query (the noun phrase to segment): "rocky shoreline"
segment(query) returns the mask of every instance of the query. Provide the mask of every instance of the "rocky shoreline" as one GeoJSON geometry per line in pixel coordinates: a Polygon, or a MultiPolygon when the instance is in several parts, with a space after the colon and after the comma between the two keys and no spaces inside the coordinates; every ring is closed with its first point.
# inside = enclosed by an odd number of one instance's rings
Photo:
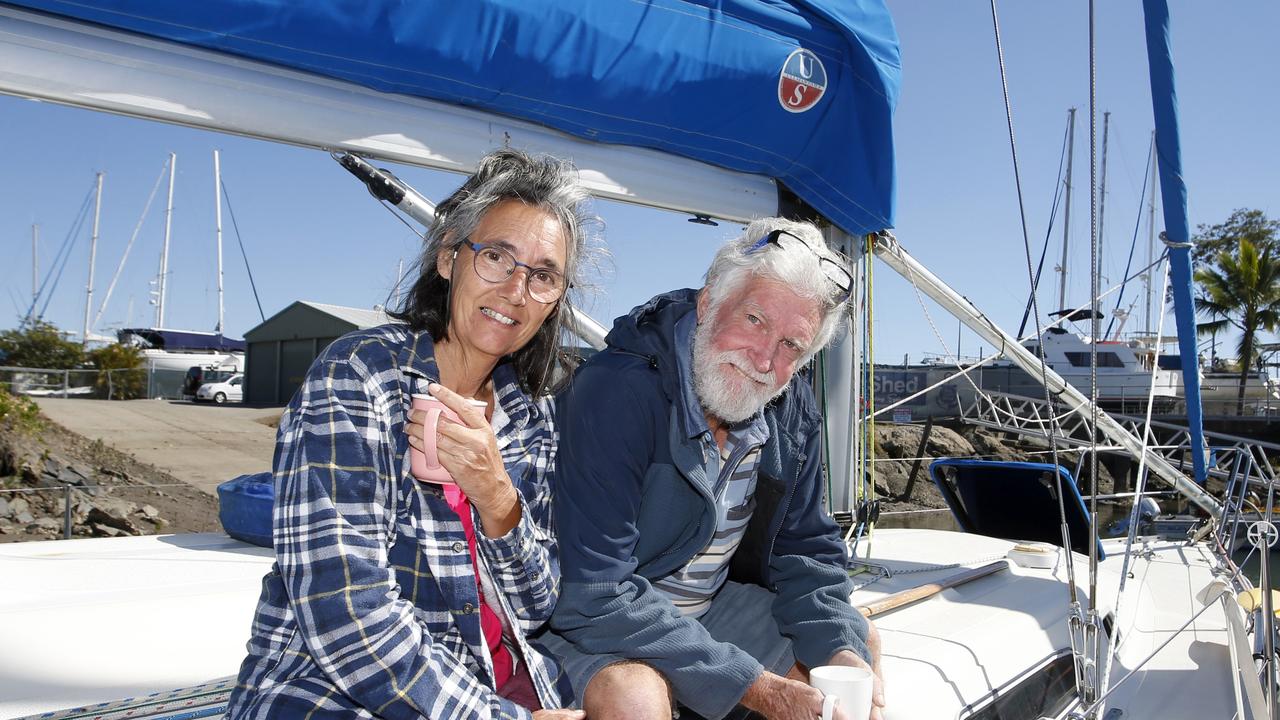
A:
{"type": "MultiPolygon", "coordinates": [[[[92,537],[218,531],[217,499],[181,481],[168,473],[98,441],[91,441],[71,432],[33,411],[25,422],[17,422],[10,412],[0,423],[0,543],[63,538],[69,495],[72,537],[92,537]]],[[[6,403],[23,401],[7,395],[6,403]]]]}
{"type": "MultiPolygon", "coordinates": [[[[877,442],[872,466],[876,493],[887,510],[946,508],[944,500],[929,476],[928,466],[935,458],[946,457],[1045,463],[1052,462],[1049,444],[1032,439],[1016,437],[983,428],[962,424],[957,421],[932,424],[878,424],[875,429],[877,442]]],[[[1104,494],[1116,491],[1113,469],[1123,477],[1127,465],[1105,461],[1099,464],[1099,491],[1104,494]]],[[[1073,477],[1080,458],[1080,452],[1058,450],[1059,463],[1072,471],[1073,477]]],[[[1085,469],[1083,477],[1077,478],[1083,495],[1092,485],[1085,469]]]]}
{"type": "MultiPolygon", "coordinates": [[[[89,537],[218,531],[217,499],[181,481],[159,467],[148,465],[99,441],[89,441],[40,415],[31,407],[32,421],[17,423],[11,416],[0,419],[0,542],[63,538],[68,487],[72,489],[70,517],[73,537],[89,537]]],[[[943,422],[928,424],[877,424],[873,469],[875,488],[884,512],[945,508],[945,503],[928,474],[929,463],[936,457],[974,457],[1000,460],[1049,462],[1046,444],[958,423],[943,422]]],[[[1124,467],[1104,462],[1100,467],[1100,491],[1110,493],[1115,486],[1111,470],[1117,469],[1123,481],[1124,467]]],[[[1059,452],[1060,462],[1074,471],[1080,454],[1073,452],[1059,452]]],[[[1083,493],[1091,484],[1088,477],[1080,478],[1083,493]]]]}

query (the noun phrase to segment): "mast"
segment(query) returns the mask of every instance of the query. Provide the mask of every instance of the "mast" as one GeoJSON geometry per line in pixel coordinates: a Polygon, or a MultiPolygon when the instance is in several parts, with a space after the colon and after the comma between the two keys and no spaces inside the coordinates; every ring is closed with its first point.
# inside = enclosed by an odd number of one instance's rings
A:
{"type": "MultiPolygon", "coordinates": [[[[1098,218],[1097,222],[1098,242],[1097,254],[1100,265],[1102,261],[1102,251],[1104,243],[1104,235],[1105,199],[1106,189],[1109,122],[1110,111],[1104,112],[1102,152],[1101,156],[1100,183],[1098,193],[1098,218]]],[[[1091,298],[1091,305],[1097,305],[1097,298],[1091,298]]]]}
{"type": "Polygon", "coordinates": [[[176,153],[170,153],[170,168],[167,203],[165,217],[165,226],[157,293],[156,327],[160,328],[164,327],[164,308],[167,286],[168,261],[173,203],[174,181],[176,173],[176,153]]]}
{"type": "Polygon", "coordinates": [[[1066,310],[1067,269],[1069,238],[1069,226],[1071,210],[1072,170],[1072,164],[1074,140],[1074,129],[1076,108],[1072,107],[1068,112],[1068,148],[1065,181],[1065,198],[1063,228],[1062,256],[1060,265],[1059,310],[1066,310]]]}
{"type": "MultiPolygon", "coordinates": [[[[1144,333],[1148,336],[1152,333],[1152,295],[1153,289],[1151,280],[1152,264],[1154,260],[1155,226],[1155,204],[1159,181],[1157,170],[1157,155],[1155,151],[1155,130],[1151,134],[1151,176],[1152,180],[1151,193],[1149,200],[1149,231],[1146,264],[1147,270],[1144,274],[1144,284],[1146,289],[1144,333]]],[[[1158,355],[1160,339],[1156,337],[1155,345],[1158,355]]]]}
{"type": "Polygon", "coordinates": [[[100,213],[103,183],[103,172],[98,172],[96,176],[96,194],[93,227],[90,244],[89,264],[82,338],[82,345],[87,347],[90,333],[90,324],[96,255],[96,247],[99,236],[100,220],[100,213]]]}
{"type": "Polygon", "coordinates": [[[220,168],[220,158],[219,151],[215,149],[213,153],[214,163],[215,209],[217,265],[218,316],[216,330],[219,335],[223,334],[224,320],[223,271],[222,233],[221,193],[220,168]]]}

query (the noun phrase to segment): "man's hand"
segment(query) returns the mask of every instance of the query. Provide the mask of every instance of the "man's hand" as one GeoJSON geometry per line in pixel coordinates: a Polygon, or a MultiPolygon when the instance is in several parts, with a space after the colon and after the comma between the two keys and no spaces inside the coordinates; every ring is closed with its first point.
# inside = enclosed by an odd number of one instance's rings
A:
{"type": "MultiPolygon", "coordinates": [[[[802,682],[782,677],[766,671],[749,687],[740,702],[744,706],[770,720],[818,720],[821,716],[823,707],[824,695],[819,691],[802,682]]],[[[832,720],[849,720],[837,704],[832,720]]]]}
{"type": "Polygon", "coordinates": [[[843,650],[835,654],[829,661],[828,665],[841,665],[858,667],[869,670],[873,673],[873,685],[872,708],[869,720],[882,720],[882,709],[885,705],[883,685],[880,663],[881,655],[881,646],[879,633],[874,624],[868,621],[868,635],[866,639],[866,644],[872,656],[871,666],[861,657],[849,650],[843,650]]]}

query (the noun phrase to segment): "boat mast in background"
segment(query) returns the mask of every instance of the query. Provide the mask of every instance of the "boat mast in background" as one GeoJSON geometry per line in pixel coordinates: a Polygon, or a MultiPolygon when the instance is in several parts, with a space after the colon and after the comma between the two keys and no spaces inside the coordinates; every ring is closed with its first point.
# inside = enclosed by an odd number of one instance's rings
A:
{"type": "Polygon", "coordinates": [[[218,150],[213,150],[214,166],[216,246],[217,262],[217,277],[218,311],[216,330],[217,334],[223,334],[224,320],[223,271],[221,193],[220,166],[220,156],[218,150]]]}
{"type": "Polygon", "coordinates": [[[104,173],[98,172],[96,176],[96,194],[93,227],[90,244],[88,275],[82,337],[82,345],[87,347],[90,338],[92,301],[97,242],[99,237],[100,221],[100,214],[104,173]]]}
{"type": "Polygon", "coordinates": [[[1071,206],[1072,176],[1072,164],[1074,141],[1074,129],[1076,108],[1072,107],[1068,112],[1068,144],[1065,183],[1065,194],[1064,203],[1062,257],[1059,269],[1060,275],[1059,299],[1058,310],[1067,310],[1066,298],[1067,284],[1067,269],[1069,242],[1069,230],[1071,206]]]}
{"type": "MultiPolygon", "coordinates": [[[[1101,265],[1103,255],[1104,239],[1105,200],[1106,190],[1109,126],[1110,111],[1105,111],[1103,121],[1103,135],[1098,196],[1097,225],[1098,241],[1097,256],[1101,265]]],[[[1098,298],[1091,298],[1091,305],[1097,306],[1098,298]]]]}
{"type": "Polygon", "coordinates": [[[157,307],[156,314],[156,328],[164,328],[164,307],[166,292],[168,265],[168,256],[171,232],[171,225],[173,205],[174,181],[176,173],[176,153],[170,152],[170,158],[168,196],[165,217],[165,225],[159,275],[157,282],[157,286],[155,303],[157,307]]]}

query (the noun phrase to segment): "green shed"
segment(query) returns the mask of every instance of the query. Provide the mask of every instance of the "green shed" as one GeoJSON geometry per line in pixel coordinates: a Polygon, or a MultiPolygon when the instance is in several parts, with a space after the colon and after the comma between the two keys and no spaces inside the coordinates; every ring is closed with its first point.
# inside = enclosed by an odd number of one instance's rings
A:
{"type": "Polygon", "coordinates": [[[296,301],[246,333],[245,403],[285,405],[300,385],[311,363],[327,345],[345,333],[391,322],[384,310],[352,308],[305,301],[296,301]]]}

